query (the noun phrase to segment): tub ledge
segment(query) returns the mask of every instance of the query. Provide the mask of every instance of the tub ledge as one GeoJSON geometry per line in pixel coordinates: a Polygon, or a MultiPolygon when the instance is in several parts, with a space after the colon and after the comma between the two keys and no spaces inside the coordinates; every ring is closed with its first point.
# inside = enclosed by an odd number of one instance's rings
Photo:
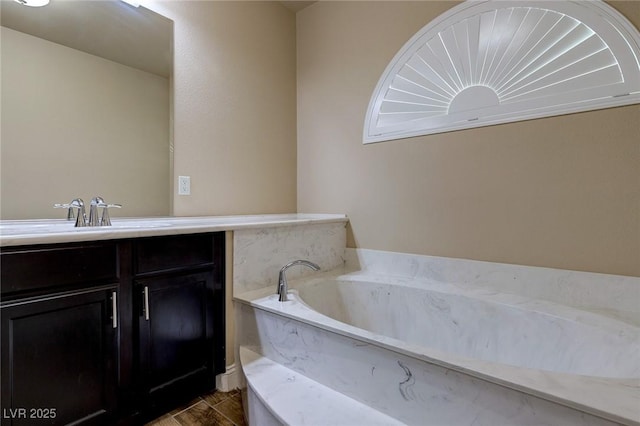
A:
{"type": "Polygon", "coordinates": [[[240,346],[239,350],[241,366],[247,382],[247,396],[248,402],[245,406],[248,411],[247,416],[249,424],[258,424],[271,426],[280,425],[314,425],[321,424],[346,426],[355,424],[378,425],[401,425],[405,424],[392,418],[284,366],[274,362],[247,347],[240,346]]]}

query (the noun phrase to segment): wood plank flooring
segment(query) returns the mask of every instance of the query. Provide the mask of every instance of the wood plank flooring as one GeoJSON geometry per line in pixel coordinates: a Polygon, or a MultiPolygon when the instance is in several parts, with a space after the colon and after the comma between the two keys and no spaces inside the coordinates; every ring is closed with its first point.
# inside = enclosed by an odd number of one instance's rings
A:
{"type": "Polygon", "coordinates": [[[238,389],[227,393],[216,391],[197,398],[184,406],[178,408],[146,424],[147,426],[247,426],[244,418],[244,414],[242,406],[241,393],[238,389]]]}

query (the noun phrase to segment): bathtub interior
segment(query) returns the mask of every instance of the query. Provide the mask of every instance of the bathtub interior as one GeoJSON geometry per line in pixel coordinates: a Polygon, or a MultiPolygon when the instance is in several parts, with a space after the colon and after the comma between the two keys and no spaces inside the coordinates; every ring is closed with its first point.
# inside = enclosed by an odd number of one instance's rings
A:
{"type": "Polygon", "coordinates": [[[345,265],[348,272],[371,278],[375,281],[379,277],[390,277],[412,281],[417,280],[434,284],[449,284],[455,286],[464,286],[520,296],[529,299],[552,302],[564,306],[568,306],[601,314],[640,327],[640,277],[625,276],[579,271],[461,259],[362,249],[349,249],[345,249],[345,265]]]}
{"type": "Polygon", "coordinates": [[[480,292],[440,283],[418,282],[395,284],[371,281],[345,276],[334,279],[310,280],[295,286],[301,300],[312,309],[335,320],[413,345],[420,346],[468,358],[533,369],[580,375],[614,378],[640,378],[640,328],[602,316],[568,307],[514,296],[480,292]]]}

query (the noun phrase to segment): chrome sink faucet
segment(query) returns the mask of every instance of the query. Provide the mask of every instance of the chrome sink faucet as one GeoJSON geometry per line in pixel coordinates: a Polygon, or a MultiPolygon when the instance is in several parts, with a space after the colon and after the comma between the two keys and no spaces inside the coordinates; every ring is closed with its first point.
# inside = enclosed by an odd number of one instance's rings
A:
{"type": "Polygon", "coordinates": [[[67,216],[67,220],[71,221],[75,219],[75,227],[82,227],[87,226],[87,220],[84,202],[81,198],[74,198],[70,203],[64,204],[54,204],[54,208],[64,208],[68,209],[67,216]],[[78,209],[77,219],[74,213],[74,208],[78,209]]]}
{"type": "Polygon", "coordinates": [[[111,224],[110,218],[108,212],[108,208],[121,208],[121,204],[107,204],[102,197],[95,196],[91,201],[90,204],[89,218],[87,218],[84,201],[80,198],[76,198],[67,204],[55,204],[54,208],[68,208],[67,219],[70,221],[76,219],[75,227],[83,227],[110,226],[111,224]],[[103,208],[102,217],[99,217],[98,212],[99,207],[103,208]],[[79,210],[76,218],[74,214],[74,208],[79,210]]]}
{"type": "Polygon", "coordinates": [[[286,270],[293,266],[300,265],[309,267],[315,271],[319,271],[320,267],[316,264],[306,260],[295,260],[282,267],[279,273],[277,292],[279,295],[279,301],[282,302],[287,301],[288,284],[286,277],[286,270]]]}

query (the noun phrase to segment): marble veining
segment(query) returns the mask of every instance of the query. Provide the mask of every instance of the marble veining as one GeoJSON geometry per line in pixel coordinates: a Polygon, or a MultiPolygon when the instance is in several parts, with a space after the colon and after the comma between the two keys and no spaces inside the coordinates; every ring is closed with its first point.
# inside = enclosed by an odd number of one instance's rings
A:
{"type": "MultiPolygon", "coordinates": [[[[374,345],[362,345],[344,335],[317,328],[309,324],[292,320],[242,304],[240,309],[243,338],[241,344],[260,343],[259,351],[267,358],[310,379],[372,408],[405,424],[414,425],[535,425],[612,425],[617,423],[546,399],[483,379],[459,370],[423,360],[374,345]]],[[[315,424],[326,424],[316,420],[315,424]]]]}
{"type": "MultiPolygon", "coordinates": [[[[344,248],[346,244],[346,222],[336,222],[271,228],[253,229],[239,229],[234,232],[233,277],[234,294],[238,294],[267,287],[275,291],[280,268],[292,260],[301,259],[311,260],[320,266],[322,271],[329,271],[344,265],[344,248]]],[[[294,267],[287,270],[287,278],[291,280],[314,273],[309,268],[294,267]]]]}
{"type": "Polygon", "coordinates": [[[271,288],[255,289],[243,294],[236,293],[238,340],[239,344],[253,346],[267,358],[406,424],[525,425],[602,425],[615,424],[640,425],[640,329],[635,322],[638,307],[629,302],[619,311],[615,301],[626,294],[632,298],[640,282],[637,278],[544,269],[459,260],[346,249],[346,267],[291,281],[291,302],[280,303],[271,288]],[[556,298],[552,288],[560,282],[564,292],[556,298]],[[606,300],[607,292],[598,288],[611,285],[612,300],[606,300]],[[543,289],[533,290],[526,288],[539,282],[543,289]],[[589,297],[580,293],[589,288],[589,297]]]}
{"type": "Polygon", "coordinates": [[[640,325],[640,278],[634,277],[508,264],[429,256],[361,249],[345,249],[345,258],[348,269],[364,275],[381,277],[392,276],[402,279],[428,280],[460,286],[471,286],[503,293],[517,294],[530,299],[551,301],[561,304],[598,312],[640,325]]]}
{"type": "Polygon", "coordinates": [[[315,311],[347,324],[404,342],[470,358],[511,365],[567,373],[616,378],[640,377],[640,328],[614,319],[564,306],[542,301],[533,302],[520,296],[473,291],[426,283],[422,286],[393,285],[353,279],[349,280],[335,279],[323,281],[318,280],[297,287],[298,297],[315,311]]]}
{"type": "Polygon", "coordinates": [[[400,393],[404,399],[408,401],[415,399],[415,397],[412,391],[411,387],[415,384],[415,380],[409,368],[404,365],[398,360],[398,364],[403,370],[407,377],[399,383],[399,389],[400,393]]]}

